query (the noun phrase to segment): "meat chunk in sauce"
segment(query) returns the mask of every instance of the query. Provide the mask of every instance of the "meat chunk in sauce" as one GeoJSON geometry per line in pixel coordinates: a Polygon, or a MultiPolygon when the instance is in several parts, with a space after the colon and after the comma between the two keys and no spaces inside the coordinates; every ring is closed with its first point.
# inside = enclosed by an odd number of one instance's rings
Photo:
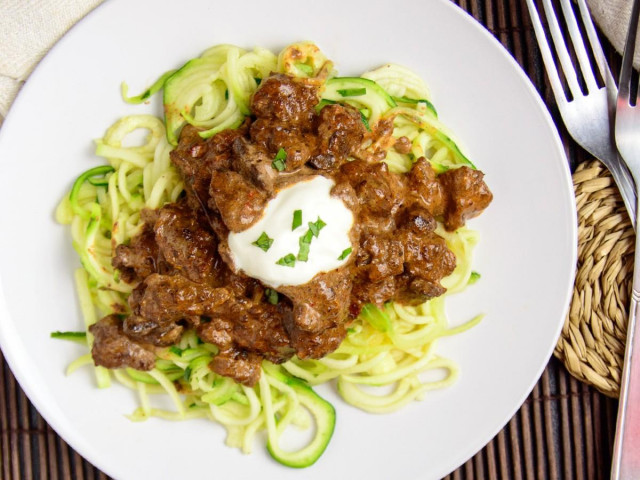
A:
{"type": "Polygon", "coordinates": [[[221,171],[215,170],[210,176],[210,196],[209,207],[219,212],[224,223],[230,231],[237,232],[247,229],[259,219],[268,200],[267,193],[254,185],[251,181],[235,171],[221,171]]]}
{"type": "Polygon", "coordinates": [[[260,377],[260,371],[262,358],[257,354],[245,351],[237,350],[230,350],[221,353],[215,356],[211,364],[211,369],[220,375],[232,378],[239,383],[249,386],[255,385],[260,377]]]}
{"type": "Polygon", "coordinates": [[[366,131],[360,112],[353,107],[335,104],[324,106],[317,117],[318,150],[311,162],[316,168],[325,169],[344,163],[348,157],[352,156],[362,148],[362,144],[365,137],[366,131]]]}
{"type": "Polygon", "coordinates": [[[381,120],[368,131],[358,110],[346,105],[332,104],[315,111],[320,96],[317,84],[277,73],[264,80],[251,99],[252,116],[240,129],[223,131],[208,139],[202,139],[194,127],[185,126],[171,158],[185,182],[186,199],[143,214],[146,226],[128,245],[117,246],[113,263],[125,281],[137,285],[128,299],[132,313],[123,320],[111,314],[90,328],[96,339],[92,353],[97,364],[115,368],[126,366],[148,371],[156,363],[153,348],[177,343],[186,329],[194,329],[201,339],[220,348],[209,368],[248,387],[257,383],[263,358],[278,364],[296,355],[301,358],[320,358],[337,349],[346,334],[346,325],[368,302],[380,305],[390,300],[413,305],[444,293],[441,280],[452,272],[457,261],[442,237],[435,233],[436,219],[443,221],[447,229],[455,229],[487,207],[492,197],[481,172],[463,167],[437,175],[424,158],[418,159],[408,175],[393,174],[381,160],[389,147],[406,154],[412,146],[407,137],[393,138],[393,120],[381,120]],[[302,176],[319,173],[332,178],[336,184],[331,193],[350,208],[356,220],[351,232],[353,252],[347,264],[331,272],[320,273],[305,285],[278,287],[279,301],[275,306],[265,300],[265,286],[235,270],[227,243],[227,233],[244,231],[261,217],[265,206],[282,185],[296,181],[302,176]],[[273,158],[282,149],[287,153],[283,172],[273,166],[273,158]]]}
{"type": "Polygon", "coordinates": [[[453,231],[464,225],[465,221],[478,215],[487,207],[492,200],[493,196],[483,179],[484,173],[480,171],[464,166],[459,168],[446,171],[438,177],[445,193],[445,226],[447,230],[453,231]]]}
{"type": "Polygon", "coordinates": [[[282,148],[286,154],[285,170],[290,172],[295,171],[302,167],[309,159],[315,149],[316,139],[311,130],[294,126],[289,123],[266,118],[258,118],[251,124],[251,140],[263,148],[270,154],[272,160],[282,148]]]}
{"type": "Polygon", "coordinates": [[[177,148],[170,153],[171,161],[177,168],[184,180],[188,202],[192,209],[196,210],[205,207],[209,202],[210,175],[215,170],[224,170],[230,168],[231,146],[236,139],[243,136],[246,132],[248,126],[244,125],[237,130],[225,130],[207,140],[202,139],[194,127],[187,125],[182,130],[177,148]]]}
{"type": "Polygon", "coordinates": [[[172,266],[174,270],[193,282],[214,284],[216,280],[216,251],[217,243],[215,235],[205,227],[205,220],[196,216],[184,203],[168,204],[161,208],[154,226],[155,238],[159,251],[166,262],[172,266]]]}
{"type": "Polygon", "coordinates": [[[283,74],[275,74],[262,81],[261,85],[253,95],[251,101],[251,111],[256,117],[261,118],[275,120],[292,124],[302,125],[310,123],[314,116],[314,107],[319,103],[319,96],[317,87],[294,78],[283,74]]]}
{"type": "Polygon", "coordinates": [[[274,187],[274,183],[277,176],[277,171],[273,168],[272,163],[273,159],[264,148],[251,142],[244,138],[240,137],[234,141],[232,147],[231,168],[237,172],[244,178],[250,180],[256,187],[268,192],[272,191],[274,187]]]}
{"type": "Polygon", "coordinates": [[[92,348],[92,356],[96,365],[103,366],[107,368],[115,369],[129,367],[138,370],[147,371],[153,369],[155,365],[155,353],[150,349],[144,347],[127,336],[124,332],[122,326],[122,322],[117,315],[110,315],[103,318],[89,328],[90,333],[94,336],[94,342],[92,348]]]}
{"type": "Polygon", "coordinates": [[[167,275],[153,274],[148,276],[129,298],[130,307],[134,313],[158,324],[174,322],[193,316],[212,315],[220,305],[230,298],[229,291],[225,288],[216,288],[203,284],[194,282],[180,275],[167,275]]]}

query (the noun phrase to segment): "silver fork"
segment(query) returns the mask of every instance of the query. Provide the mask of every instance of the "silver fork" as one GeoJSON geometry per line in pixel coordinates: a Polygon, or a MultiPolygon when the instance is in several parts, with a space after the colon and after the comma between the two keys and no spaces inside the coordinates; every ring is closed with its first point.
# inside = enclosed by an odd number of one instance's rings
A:
{"type": "MultiPolygon", "coordinates": [[[[632,285],[632,295],[629,312],[626,344],[614,447],[611,478],[615,480],[640,479],[640,335],[636,330],[636,322],[640,297],[640,236],[636,235],[634,269],[632,285]]],[[[640,0],[634,0],[632,9],[620,76],[620,86],[616,104],[615,137],[619,151],[634,177],[636,185],[640,185],[640,108],[638,104],[640,97],[636,96],[635,101],[631,102],[631,94],[630,90],[633,61],[640,10],[640,0]]]]}
{"type": "Polygon", "coordinates": [[[617,89],[600,44],[586,4],[584,0],[577,0],[582,20],[585,27],[590,47],[606,86],[598,88],[595,75],[592,69],[584,42],[569,0],[561,0],[561,7],[578,61],[579,66],[587,87],[587,94],[583,94],[555,12],[550,0],[543,0],[544,9],[553,43],[570,90],[572,99],[567,98],[537,9],[534,0],[526,0],[547,73],[562,117],[568,131],[578,144],[601,161],[609,169],[618,187],[634,227],[636,219],[636,194],[633,180],[627,168],[621,160],[615,145],[612,126],[617,89]]]}

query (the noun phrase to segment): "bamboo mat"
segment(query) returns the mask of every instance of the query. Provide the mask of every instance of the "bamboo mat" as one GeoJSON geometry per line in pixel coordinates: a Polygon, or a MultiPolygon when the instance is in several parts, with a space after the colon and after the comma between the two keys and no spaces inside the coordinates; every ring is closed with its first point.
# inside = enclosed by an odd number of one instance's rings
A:
{"type": "MultiPolygon", "coordinates": [[[[450,480],[519,479],[603,479],[609,476],[617,407],[617,402],[573,378],[558,360],[551,359],[541,378],[521,408],[504,429],[481,451],[445,479],[450,480]]],[[[79,479],[88,480],[110,478],[82,458],[50,428],[27,399],[0,354],[0,480],[32,479],[55,480],[79,479]]],[[[570,159],[572,168],[588,158],[586,153],[573,142],[562,125],[541,60],[524,0],[454,0],[457,4],[478,20],[508,49],[527,74],[549,107],[559,129],[570,159]]],[[[609,54],[612,70],[619,70],[620,59],[603,37],[603,45],[609,54]]]]}

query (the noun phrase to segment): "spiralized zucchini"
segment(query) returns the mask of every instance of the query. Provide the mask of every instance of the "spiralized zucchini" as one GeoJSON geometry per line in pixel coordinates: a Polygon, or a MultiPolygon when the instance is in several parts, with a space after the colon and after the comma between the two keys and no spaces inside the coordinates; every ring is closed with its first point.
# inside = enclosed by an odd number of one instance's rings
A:
{"type": "MultiPolygon", "coordinates": [[[[437,117],[424,82],[407,68],[389,64],[362,75],[362,81],[335,77],[332,64],[313,43],[305,42],[289,46],[277,55],[260,48],[248,51],[228,44],[212,47],[176,71],[169,71],[141,95],[130,97],[123,83],[122,96],[130,103],[141,103],[162,89],[165,114],[164,121],[150,115],[131,115],[116,121],[96,143],[96,153],[107,163],[82,173],[55,212],[58,222],[71,225],[73,244],[83,265],[74,275],[85,328],[108,314],[126,314],[132,286],[120,280],[110,261],[117,245],[127,242],[142,229],[141,209],[155,209],[178,199],[183,191],[183,182],[168,157],[184,124],[197,126],[203,138],[240,125],[249,111],[249,99],[261,80],[274,71],[305,78],[321,85],[333,84],[324,90],[330,101],[355,104],[370,129],[380,119],[393,119],[394,137],[406,136],[411,142],[411,153],[402,153],[390,148],[386,160],[392,171],[407,172],[417,158],[425,156],[439,172],[468,162],[437,117]],[[143,129],[147,135],[140,145],[128,146],[128,136],[143,129]]],[[[369,412],[390,412],[425,396],[429,390],[450,386],[460,374],[454,361],[436,355],[437,339],[464,331],[480,321],[479,316],[458,327],[449,328],[444,305],[447,296],[462,290],[478,276],[472,270],[472,250],[479,237],[466,227],[452,233],[437,229],[458,258],[454,273],[442,281],[449,293],[415,307],[389,303],[380,308],[368,304],[350,325],[346,339],[336,351],[319,360],[302,360],[295,358],[279,366],[264,361],[259,384],[251,389],[213,372],[208,366],[218,351],[216,346],[203,343],[193,331],[185,334],[177,345],[159,351],[155,369],[149,372],[95,368],[97,385],[105,388],[113,378],[138,393],[140,404],[129,417],[136,422],[153,416],[173,420],[207,417],[227,428],[227,444],[249,454],[258,435],[265,431],[269,452],[279,462],[294,467],[305,467],[316,461],[329,443],[335,419],[333,407],[314,393],[310,386],[334,380],[344,401],[369,412]],[[284,431],[291,426],[309,428],[316,423],[314,438],[295,452],[285,451],[278,445],[284,431]],[[153,397],[157,394],[168,395],[175,407],[170,410],[154,406],[153,397]]],[[[88,353],[69,365],[69,372],[91,363],[88,353]]],[[[87,344],[91,348],[92,337],[87,333],[87,344]]]]}

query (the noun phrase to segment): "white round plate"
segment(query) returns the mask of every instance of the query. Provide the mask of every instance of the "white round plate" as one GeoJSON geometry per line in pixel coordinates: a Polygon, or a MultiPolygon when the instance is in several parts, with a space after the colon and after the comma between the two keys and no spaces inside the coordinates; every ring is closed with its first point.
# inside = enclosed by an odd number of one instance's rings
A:
{"type": "Polygon", "coordinates": [[[576,257],[576,217],[570,174],[554,125],[532,85],[507,52],[472,18],[447,0],[326,0],[318,3],[287,0],[214,2],[210,0],[109,0],[72,29],[43,60],[25,85],[0,131],[0,346],[10,366],[36,408],[62,437],[91,462],[116,479],[181,478],[429,479],[441,477],[456,468],[489,442],[518,409],[538,379],[552,352],[567,308],[576,257]],[[487,314],[482,323],[468,332],[441,341],[438,352],[459,362],[462,376],[452,388],[436,392],[392,415],[365,414],[343,403],[329,387],[320,391],[336,406],[338,418],[335,435],[321,460],[301,473],[273,462],[258,441],[251,456],[225,446],[223,428],[204,420],[173,422],[155,419],[136,424],[124,417],[136,407],[136,394],[116,385],[106,390],[97,389],[90,368],[65,376],[67,364],[85,351],[82,347],[49,338],[51,331],[81,329],[81,321],[72,282],[72,272],[79,264],[71,246],[69,230],[53,222],[53,210],[79,173],[102,162],[92,154],[93,143],[113,121],[126,114],[160,110],[157,102],[142,107],[123,104],[118,86],[127,80],[133,93],[142,90],[166,70],[177,67],[213,44],[230,43],[246,47],[261,46],[277,51],[293,41],[313,39],[336,64],[341,75],[358,74],[390,61],[414,68],[428,83],[441,119],[455,132],[468,156],[484,172],[495,197],[487,212],[469,224],[482,233],[474,268],[482,274],[481,280],[448,303],[452,323],[459,323],[479,313],[487,314]]]}

